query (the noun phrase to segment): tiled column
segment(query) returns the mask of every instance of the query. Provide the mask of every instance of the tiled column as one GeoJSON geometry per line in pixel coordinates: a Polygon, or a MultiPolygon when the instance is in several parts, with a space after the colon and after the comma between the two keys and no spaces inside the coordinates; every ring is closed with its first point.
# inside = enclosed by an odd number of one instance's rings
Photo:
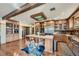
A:
{"type": "Polygon", "coordinates": [[[1,20],[0,23],[1,21],[1,34],[0,32],[1,38],[1,44],[7,43],[6,42],[6,21],[5,20],[1,20]]]}
{"type": "Polygon", "coordinates": [[[32,32],[32,27],[30,27],[30,33],[29,33],[31,36],[32,32]]]}
{"type": "Polygon", "coordinates": [[[20,21],[19,24],[19,39],[22,39],[22,25],[20,21]]]}
{"type": "Polygon", "coordinates": [[[35,29],[35,25],[36,26],[34,22],[34,35],[36,31],[35,29]]]}

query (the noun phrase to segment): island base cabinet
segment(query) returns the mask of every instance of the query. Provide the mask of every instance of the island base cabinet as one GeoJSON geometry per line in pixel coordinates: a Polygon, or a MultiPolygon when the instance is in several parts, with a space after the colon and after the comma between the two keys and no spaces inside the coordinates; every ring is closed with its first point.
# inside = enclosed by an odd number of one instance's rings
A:
{"type": "Polygon", "coordinates": [[[52,53],[53,45],[53,40],[47,39],[45,39],[45,51],[48,52],[52,53]]]}
{"type": "Polygon", "coordinates": [[[9,42],[15,41],[19,39],[19,34],[7,34],[6,39],[6,43],[9,42]]]}

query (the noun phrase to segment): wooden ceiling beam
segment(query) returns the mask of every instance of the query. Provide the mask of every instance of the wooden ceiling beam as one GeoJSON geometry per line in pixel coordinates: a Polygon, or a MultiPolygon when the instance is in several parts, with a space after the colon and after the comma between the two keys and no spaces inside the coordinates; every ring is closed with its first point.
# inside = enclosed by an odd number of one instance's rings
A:
{"type": "Polygon", "coordinates": [[[3,15],[2,19],[8,19],[17,15],[25,12],[37,7],[46,3],[28,3],[24,4],[24,5],[19,8],[21,9],[17,9],[4,16],[3,15]]]}

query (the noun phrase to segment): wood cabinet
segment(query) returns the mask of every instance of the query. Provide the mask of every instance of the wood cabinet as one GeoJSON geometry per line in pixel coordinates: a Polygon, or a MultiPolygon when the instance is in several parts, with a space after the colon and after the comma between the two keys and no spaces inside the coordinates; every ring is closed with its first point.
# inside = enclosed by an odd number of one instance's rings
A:
{"type": "Polygon", "coordinates": [[[6,42],[9,42],[14,41],[19,39],[19,27],[18,22],[7,21],[6,24],[6,42]]]}
{"type": "Polygon", "coordinates": [[[14,41],[19,39],[19,34],[7,34],[6,37],[6,42],[9,42],[14,41]]]}
{"type": "Polygon", "coordinates": [[[68,19],[69,21],[69,29],[79,29],[79,10],[78,10],[68,19]]]}
{"type": "Polygon", "coordinates": [[[35,32],[37,35],[37,32],[44,33],[44,22],[42,23],[35,23],[35,32]]]}
{"type": "Polygon", "coordinates": [[[6,34],[12,34],[13,32],[13,24],[11,23],[6,23],[6,34]]]}
{"type": "Polygon", "coordinates": [[[63,19],[64,20],[52,20],[40,22],[36,22],[35,25],[35,34],[36,32],[45,33],[45,31],[50,33],[51,31],[52,35],[54,31],[55,32],[58,30],[64,30],[68,29],[68,21],[63,19]]]}
{"type": "Polygon", "coordinates": [[[56,22],[55,20],[54,29],[57,30],[63,30],[68,29],[68,25],[67,20],[57,20],[56,22]]]}
{"type": "Polygon", "coordinates": [[[69,28],[70,29],[63,31],[67,33],[68,32],[69,34],[78,35],[79,37],[79,7],[78,10],[68,19],[69,25],[68,24],[69,28]]]}

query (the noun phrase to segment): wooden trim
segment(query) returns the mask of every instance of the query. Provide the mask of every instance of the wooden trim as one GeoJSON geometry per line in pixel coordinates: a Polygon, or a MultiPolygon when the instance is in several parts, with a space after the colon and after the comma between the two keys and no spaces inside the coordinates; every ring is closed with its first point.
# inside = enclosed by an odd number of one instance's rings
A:
{"type": "Polygon", "coordinates": [[[74,27],[74,22],[75,20],[73,15],[73,17],[73,29],[74,27]]]}
{"type": "Polygon", "coordinates": [[[13,19],[9,19],[5,22],[7,23],[11,23],[17,25],[19,25],[19,21],[11,20],[13,19]]]}
{"type": "Polygon", "coordinates": [[[79,17],[76,17],[78,18],[74,18],[77,19],[79,18],[79,17]]]}
{"type": "Polygon", "coordinates": [[[79,12],[79,7],[66,19],[69,20],[78,10],[79,12]]]}
{"type": "Polygon", "coordinates": [[[8,21],[15,22],[20,22],[12,19],[11,19],[7,19],[8,21]]]}
{"type": "MultiPolygon", "coordinates": [[[[54,20],[49,20],[37,21],[35,23],[45,22],[54,21],[65,21],[62,19],[57,20],[53,19],[54,20]]],[[[65,18],[65,20],[66,20],[66,19],[65,18]]]]}
{"type": "Polygon", "coordinates": [[[7,19],[17,15],[30,10],[39,6],[44,4],[46,3],[37,3],[31,4],[33,3],[29,3],[27,4],[26,4],[20,7],[22,9],[20,10],[17,9],[6,15],[1,18],[3,19],[7,19]],[[26,6],[29,4],[29,5],[28,9],[26,6]]]}
{"type": "MultiPolygon", "coordinates": [[[[3,19],[5,19],[10,15],[15,13],[20,10],[17,9],[13,11],[6,15],[1,18],[3,19]]],[[[22,8],[28,4],[30,3],[26,3],[19,8],[22,8]]]]}

